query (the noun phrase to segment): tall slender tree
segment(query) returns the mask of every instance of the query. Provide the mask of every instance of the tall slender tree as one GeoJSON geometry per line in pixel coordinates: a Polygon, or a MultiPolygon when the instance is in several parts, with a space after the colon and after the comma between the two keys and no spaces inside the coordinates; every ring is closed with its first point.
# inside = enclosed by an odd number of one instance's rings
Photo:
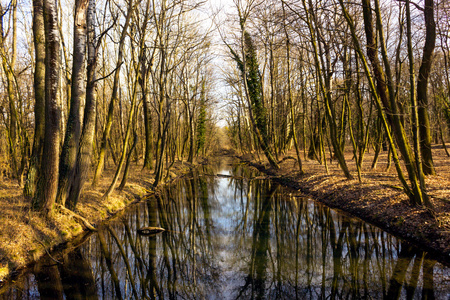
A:
{"type": "Polygon", "coordinates": [[[435,175],[436,173],[432,157],[431,142],[432,142],[431,129],[428,110],[429,110],[428,95],[428,80],[432,64],[433,54],[436,41],[436,26],[434,18],[434,0],[425,0],[424,5],[424,13],[426,33],[421,65],[420,66],[417,83],[418,118],[420,143],[423,167],[423,171],[425,175],[435,175]]]}
{"type": "Polygon", "coordinates": [[[44,144],[45,122],[45,39],[44,17],[43,10],[43,0],[33,0],[33,38],[35,53],[34,84],[34,96],[35,100],[34,111],[35,124],[34,139],[28,173],[24,188],[24,193],[26,196],[33,197],[34,195],[39,174],[38,172],[41,165],[44,144]]]}
{"type": "Polygon", "coordinates": [[[68,118],[63,146],[60,161],[59,181],[58,190],[57,202],[64,205],[67,199],[75,167],[82,128],[83,116],[83,106],[85,102],[86,92],[85,80],[86,76],[86,48],[87,26],[87,15],[89,0],[75,0],[75,7],[74,20],[73,63],[72,72],[70,110],[68,118]]]}
{"type": "Polygon", "coordinates": [[[47,214],[51,214],[56,200],[58,184],[59,160],[61,121],[61,102],[58,93],[59,89],[60,51],[60,43],[58,27],[57,0],[44,0],[43,5],[46,49],[45,64],[45,133],[42,164],[41,167],[41,174],[38,187],[33,200],[33,207],[47,214]]]}

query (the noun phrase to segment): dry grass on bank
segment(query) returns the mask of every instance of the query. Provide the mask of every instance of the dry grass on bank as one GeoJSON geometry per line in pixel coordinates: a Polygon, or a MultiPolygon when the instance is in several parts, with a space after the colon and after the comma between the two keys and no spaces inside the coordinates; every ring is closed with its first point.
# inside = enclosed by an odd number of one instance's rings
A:
{"type": "MultiPolygon", "coordinates": [[[[47,218],[38,213],[30,210],[30,202],[22,194],[22,188],[18,186],[17,181],[6,179],[0,179],[0,201],[1,205],[0,216],[0,281],[12,271],[25,265],[38,258],[54,247],[70,240],[83,232],[82,226],[70,216],[64,213],[56,212],[51,218],[47,218]]],[[[126,186],[123,191],[118,191],[119,181],[113,194],[107,199],[102,198],[103,193],[107,190],[112,180],[115,171],[112,166],[104,171],[96,188],[90,186],[91,179],[86,185],[77,206],[76,213],[83,217],[93,224],[97,224],[126,207],[130,203],[140,199],[151,192],[151,186],[153,182],[153,175],[151,171],[141,169],[143,164],[132,164],[126,186]]],[[[188,172],[192,166],[186,163],[176,162],[170,170],[168,180],[188,172]]]]}
{"type": "MultiPolygon", "coordinates": [[[[406,196],[400,188],[400,184],[393,161],[390,170],[386,170],[387,162],[387,151],[381,154],[376,169],[371,169],[374,152],[366,153],[362,169],[362,183],[358,182],[356,166],[352,159],[353,154],[349,148],[345,154],[350,170],[355,179],[347,181],[336,160],[328,161],[329,174],[327,174],[324,165],[320,165],[316,160],[302,160],[304,175],[300,177],[295,159],[286,159],[281,162],[279,171],[275,171],[269,167],[266,161],[261,161],[266,171],[285,184],[300,190],[307,194],[332,207],[339,208],[363,219],[373,223],[396,235],[435,251],[450,262],[450,160],[442,147],[436,145],[433,149],[433,158],[438,175],[426,177],[427,189],[435,209],[435,214],[424,208],[411,206],[406,196]]],[[[258,162],[258,159],[246,154],[244,158],[253,162],[258,162]]],[[[288,152],[286,156],[296,157],[295,152],[288,152]]]]}

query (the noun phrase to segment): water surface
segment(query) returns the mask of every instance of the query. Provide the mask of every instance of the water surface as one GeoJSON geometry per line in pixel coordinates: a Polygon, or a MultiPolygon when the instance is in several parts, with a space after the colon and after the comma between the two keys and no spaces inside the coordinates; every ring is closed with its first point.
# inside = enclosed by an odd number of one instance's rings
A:
{"type": "Polygon", "coordinates": [[[261,178],[260,174],[238,165],[215,168],[207,167],[175,183],[147,201],[131,207],[121,216],[101,227],[98,232],[72,251],[64,250],[40,261],[30,270],[15,282],[0,289],[0,298],[7,299],[381,299],[450,299],[450,269],[436,261],[425,252],[409,245],[375,227],[332,210],[275,183],[261,178]],[[167,231],[153,236],[140,236],[135,230],[145,226],[161,226],[167,231]]]}

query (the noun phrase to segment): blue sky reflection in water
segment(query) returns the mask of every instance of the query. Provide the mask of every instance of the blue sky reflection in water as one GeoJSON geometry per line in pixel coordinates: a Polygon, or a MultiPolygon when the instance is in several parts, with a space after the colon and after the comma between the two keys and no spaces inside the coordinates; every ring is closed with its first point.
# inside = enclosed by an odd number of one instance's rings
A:
{"type": "Polygon", "coordinates": [[[63,265],[58,264],[48,258],[38,263],[35,267],[9,287],[0,290],[0,298],[93,299],[345,299],[449,299],[450,269],[430,259],[430,255],[408,245],[375,227],[355,219],[351,219],[324,206],[303,198],[293,192],[263,178],[260,174],[238,165],[216,170],[208,167],[188,178],[178,181],[149,201],[132,207],[121,216],[107,225],[74,251],[54,255],[63,265]],[[144,226],[161,226],[168,231],[155,236],[138,236],[136,229],[144,226]]]}

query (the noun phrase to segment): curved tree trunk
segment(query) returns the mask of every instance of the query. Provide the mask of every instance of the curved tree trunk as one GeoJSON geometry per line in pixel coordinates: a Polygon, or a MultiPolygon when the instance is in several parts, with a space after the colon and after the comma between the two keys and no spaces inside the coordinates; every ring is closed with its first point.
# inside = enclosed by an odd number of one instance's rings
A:
{"type": "Polygon", "coordinates": [[[436,174],[432,157],[431,144],[432,140],[430,128],[430,124],[428,112],[428,99],[427,95],[428,79],[432,64],[432,59],[436,38],[436,26],[434,18],[434,0],[425,0],[424,14],[425,20],[426,32],[425,45],[424,45],[422,61],[419,71],[417,85],[418,118],[421,156],[422,156],[423,171],[425,175],[434,175],[436,174]]]}

